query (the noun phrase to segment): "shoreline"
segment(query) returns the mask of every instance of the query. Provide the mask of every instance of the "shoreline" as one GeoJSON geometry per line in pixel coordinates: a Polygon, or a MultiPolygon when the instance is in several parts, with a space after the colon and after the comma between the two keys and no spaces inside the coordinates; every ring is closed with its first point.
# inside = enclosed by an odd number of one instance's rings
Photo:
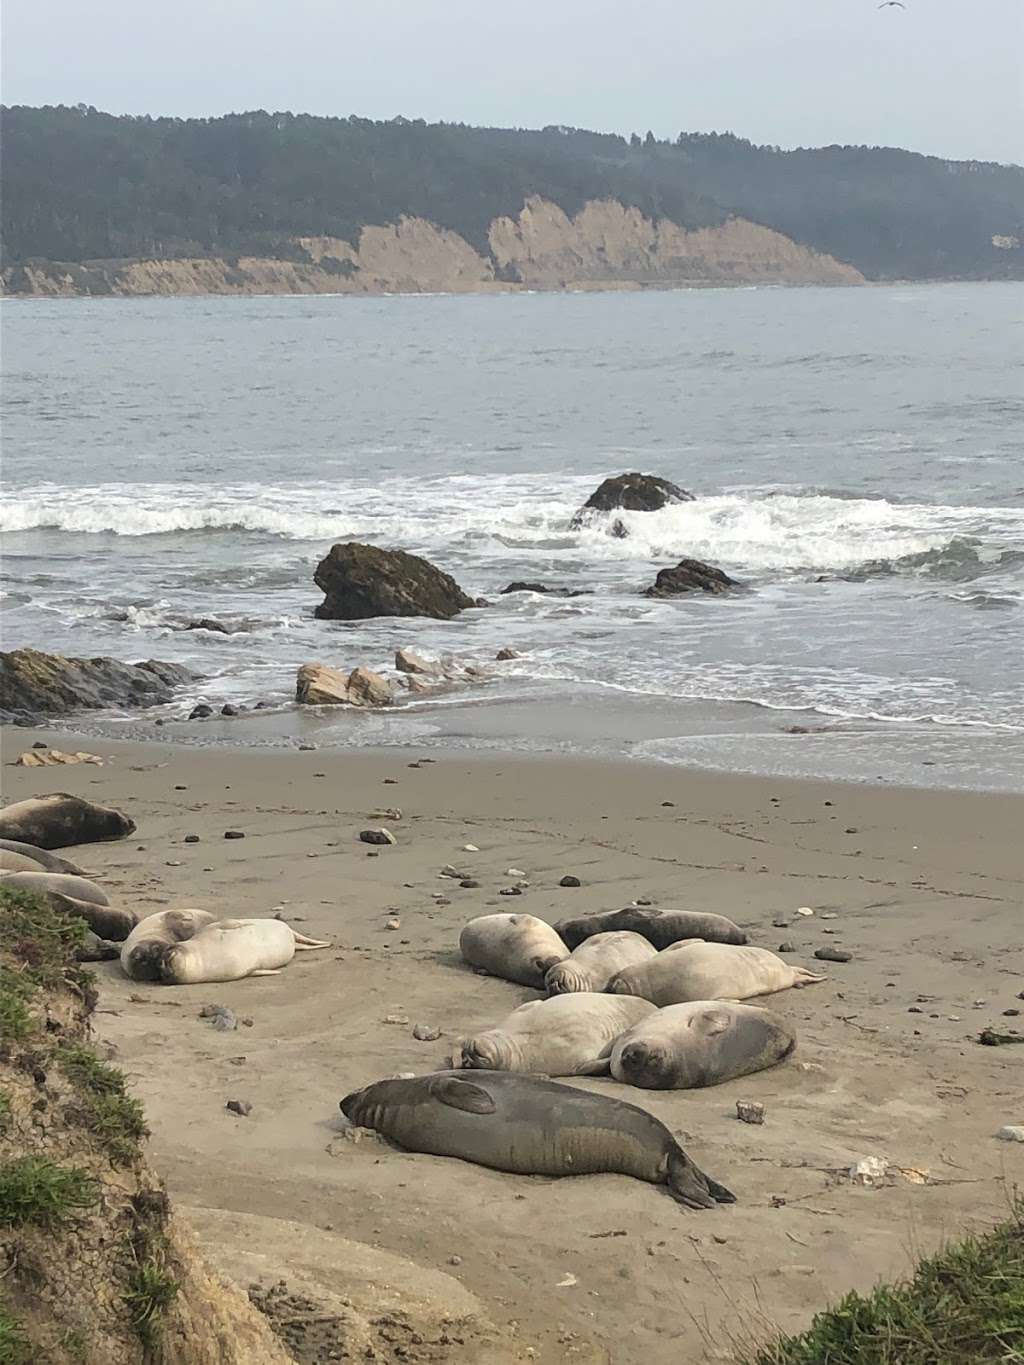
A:
{"type": "MultiPolygon", "coordinates": [[[[988,1227],[1004,1214],[1008,1189],[1024,1180],[1024,1147],[994,1140],[1000,1125],[1020,1122],[1020,1049],[979,1047],[981,1028],[1020,1029],[1003,1011],[1024,1007],[1024,950],[1020,930],[1022,797],[703,772],[643,762],[418,750],[252,750],[91,740],[85,746],[109,760],[103,767],[3,768],[5,801],[62,789],[126,810],[138,823],[134,836],[78,853],[114,900],[144,913],[191,904],[225,916],[278,914],[335,946],[292,963],[277,977],[174,989],[128,982],[115,962],[98,964],[101,1031],[147,1108],[151,1156],[176,1204],[233,1228],[221,1241],[225,1269],[244,1248],[250,1214],[271,1246],[275,1218],[312,1229],[311,1241],[339,1236],[461,1281],[523,1359],[591,1365],[720,1361],[749,1336],[796,1330],[846,1291],[909,1273],[913,1260],[950,1236],[988,1227]],[[346,1139],[336,1103],[345,1092],[384,1075],[436,1068],[455,1038],[490,1025],[535,993],[472,972],[458,959],[458,929],[473,915],[510,909],[547,919],[621,907],[640,896],[666,907],[726,913],[772,951],[789,939],[802,966],[820,945],[845,948],[851,962],[821,964],[827,982],[760,1000],[797,1027],[794,1060],[725,1086],[686,1092],[639,1091],[604,1080],[571,1081],[640,1104],[680,1133],[695,1162],[737,1191],[738,1204],[711,1214],[686,1214],[658,1190],[612,1175],[541,1181],[346,1139]],[[395,847],[368,851],[356,836],[380,808],[399,807],[395,847]],[[861,1157],[882,1155],[894,1172],[879,1189],[858,1188],[842,1174],[861,1157]],[[225,1004],[253,1025],[219,1034],[198,1013],[210,1000],[225,1004]],[[763,1127],[736,1122],[737,1097],[767,1105],[763,1127]],[[531,885],[514,901],[497,895],[519,868],[531,885]],[[448,862],[472,872],[479,890],[438,875],[448,862]],[[246,1119],[224,1112],[229,1097],[253,1103],[246,1119]],[[441,1030],[434,1044],[412,1037],[417,1023],[441,1030]],[[577,890],[558,887],[567,872],[581,878],[577,890]]],[[[17,728],[3,732],[6,763],[42,733],[63,747],[65,734],[17,728]]]]}

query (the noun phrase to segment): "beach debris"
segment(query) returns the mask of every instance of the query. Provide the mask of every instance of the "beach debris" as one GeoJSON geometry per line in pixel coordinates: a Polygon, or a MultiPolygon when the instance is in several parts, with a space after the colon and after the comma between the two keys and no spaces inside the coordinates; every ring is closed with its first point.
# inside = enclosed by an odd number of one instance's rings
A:
{"type": "Polygon", "coordinates": [[[47,749],[44,744],[40,750],[22,752],[14,762],[15,766],[34,767],[84,764],[103,765],[103,760],[100,756],[83,751],[69,753],[55,749],[47,749]]]}
{"type": "Polygon", "coordinates": [[[846,963],[852,961],[852,954],[844,950],[828,946],[814,950],[814,954],[815,958],[822,960],[839,963],[846,963]]]}
{"type": "Polygon", "coordinates": [[[406,1026],[409,1022],[408,1016],[397,1014],[390,1014],[385,1016],[382,1022],[389,1025],[406,1026]]]}
{"type": "Polygon", "coordinates": [[[209,1019],[213,1027],[219,1031],[232,1031],[238,1028],[238,1018],[231,1009],[223,1005],[217,1004],[205,1004],[199,1012],[199,1018],[209,1019]]]}
{"type": "Polygon", "coordinates": [[[504,647],[497,652],[495,659],[500,662],[510,661],[521,657],[520,652],[508,647],[504,647]]]}
{"type": "Polygon", "coordinates": [[[745,1123],[759,1125],[764,1123],[766,1110],[763,1103],[751,1101],[736,1100],[736,1118],[745,1123]]]}
{"type": "Polygon", "coordinates": [[[373,845],[397,845],[397,840],[392,832],[383,827],[362,830],[359,834],[359,840],[365,843],[373,845]]]}
{"type": "Polygon", "coordinates": [[[226,830],[223,837],[227,840],[232,840],[243,839],[246,837],[244,832],[236,830],[226,830]]]}
{"type": "Polygon", "coordinates": [[[777,951],[780,953],[792,953],[796,951],[795,945],[790,941],[787,940],[779,945],[777,951]]]}
{"type": "Polygon", "coordinates": [[[883,1157],[869,1156],[860,1159],[851,1165],[848,1170],[850,1182],[870,1188],[876,1187],[884,1182],[889,1172],[889,1164],[883,1157]]]}
{"type": "Polygon", "coordinates": [[[568,873],[560,879],[559,886],[563,888],[577,888],[582,885],[581,880],[577,877],[568,873]]]}
{"type": "Polygon", "coordinates": [[[388,820],[396,822],[403,820],[403,813],[400,808],[392,807],[378,810],[371,812],[369,818],[377,820],[388,820]]]}
{"type": "Polygon", "coordinates": [[[479,847],[472,843],[468,843],[463,846],[462,852],[476,853],[480,851],[479,847]]]}
{"type": "Polygon", "coordinates": [[[806,906],[801,906],[796,909],[796,914],[806,917],[812,917],[815,913],[813,908],[806,906]]]}
{"type": "Polygon", "coordinates": [[[200,719],[204,719],[213,715],[213,708],[206,703],[200,703],[193,708],[188,717],[189,720],[200,719]]]}
{"type": "Polygon", "coordinates": [[[425,1024],[419,1023],[414,1026],[412,1032],[414,1038],[419,1041],[430,1042],[438,1040],[441,1036],[441,1029],[425,1024]]]}
{"type": "Polygon", "coordinates": [[[245,1118],[251,1114],[253,1107],[249,1101],[233,1099],[226,1102],[225,1107],[227,1110],[245,1118]]]}
{"type": "Polygon", "coordinates": [[[398,931],[401,927],[401,921],[399,917],[393,916],[386,921],[384,928],[389,931],[398,931]]]}
{"type": "Polygon", "coordinates": [[[1012,1044],[1024,1044],[1024,1035],[1000,1033],[989,1027],[981,1031],[978,1039],[979,1043],[989,1046],[996,1046],[1012,1044]]]}
{"type": "Polygon", "coordinates": [[[1001,1140],[1024,1143],[1024,1126],[1016,1125],[1006,1125],[997,1130],[996,1137],[1001,1140]]]}

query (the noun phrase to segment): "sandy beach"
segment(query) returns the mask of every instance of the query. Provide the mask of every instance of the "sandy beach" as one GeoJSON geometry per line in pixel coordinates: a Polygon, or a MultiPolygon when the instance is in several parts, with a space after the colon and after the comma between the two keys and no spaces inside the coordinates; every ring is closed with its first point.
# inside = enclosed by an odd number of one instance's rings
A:
{"type": "Polygon", "coordinates": [[[776,1330],[796,1330],[845,1291],[906,1273],[920,1253],[999,1218],[1024,1177],[1024,1146],[995,1140],[1000,1125],[1024,1122],[1024,1047],[981,1047],[981,1028],[1024,1028],[1024,971],[1022,797],[695,773],[669,766],[432,752],[421,765],[414,751],[250,751],[54,738],[101,755],[105,765],[51,770],[10,766],[41,732],[14,728],[5,733],[4,802],[61,789],[121,808],[138,823],[134,837],[73,852],[118,902],[140,913],[194,905],[222,915],[280,915],[333,949],[301,955],[278,976],[175,989],[128,982],[116,962],[100,964],[99,1031],[147,1107],[153,1161],[227,1272],[285,1278],[303,1261],[330,1260],[332,1238],[370,1247],[363,1288],[394,1309],[407,1281],[434,1313],[477,1322],[459,1334],[422,1330],[373,1356],[374,1360],[718,1362],[776,1330]],[[679,1135],[697,1164],[736,1191],[736,1206],[691,1214],[654,1187],[613,1175],[558,1180],[518,1177],[344,1137],[338,1099],[373,1079],[440,1066],[454,1037],[494,1022],[535,993],[473,972],[458,958],[458,931],[475,914],[513,909],[548,919],[622,907],[640,896],[666,908],[710,910],[735,918],[759,946],[795,945],[791,960],[812,966],[816,948],[841,946],[853,960],[820,965],[827,982],[765,1000],[797,1027],[795,1058],[769,1071],[707,1091],[641,1092],[603,1079],[578,1082],[647,1107],[679,1135]],[[844,1174],[853,1161],[881,1155],[896,1171],[881,1188],[858,1188],[844,1174]],[[237,1031],[217,1032],[199,1012],[210,1001],[226,1005],[242,1020],[237,1031]],[[395,832],[397,846],[368,850],[358,830],[382,822],[395,832]],[[761,1100],[768,1113],[763,1127],[736,1121],[736,1099],[761,1100]],[[530,885],[518,900],[498,896],[520,868],[530,885]],[[449,863],[481,883],[472,890],[438,874],[449,863]],[[435,1043],[412,1036],[419,1023],[442,1031],[435,1043]],[[247,1118],[224,1110],[235,1097],[253,1105],[247,1118]],[[563,874],[578,876],[581,888],[560,888],[563,874]]]}

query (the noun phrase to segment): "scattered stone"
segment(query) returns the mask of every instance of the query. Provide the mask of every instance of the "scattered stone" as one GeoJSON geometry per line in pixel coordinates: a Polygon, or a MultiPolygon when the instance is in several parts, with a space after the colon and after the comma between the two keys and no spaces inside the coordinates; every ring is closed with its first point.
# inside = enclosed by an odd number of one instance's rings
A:
{"type": "Polygon", "coordinates": [[[814,955],[817,959],[839,963],[846,963],[852,961],[852,954],[843,950],[829,946],[815,950],[814,955]]]}
{"type": "Polygon", "coordinates": [[[383,779],[383,785],[397,785],[399,780],[391,778],[383,779]]]}
{"type": "Polygon", "coordinates": [[[200,842],[200,836],[193,834],[189,834],[184,837],[183,843],[194,844],[200,842]]]}
{"type": "Polygon", "coordinates": [[[374,811],[371,813],[369,818],[380,820],[387,820],[397,822],[403,820],[403,813],[401,809],[392,807],[374,811]]]}
{"type": "Polygon", "coordinates": [[[179,791],[183,791],[188,790],[187,784],[175,784],[174,790],[179,791]]]}
{"type": "Polygon", "coordinates": [[[370,707],[389,705],[393,700],[393,691],[390,683],[380,675],[362,667],[354,669],[347,675],[316,662],[300,666],[296,682],[296,702],[306,705],[348,705],[370,707]]]}
{"type": "Polygon", "coordinates": [[[640,907],[651,907],[654,903],[652,899],[645,897],[639,897],[634,900],[633,905],[640,907]]]}
{"type": "Polygon", "coordinates": [[[225,1006],[207,1004],[200,1010],[199,1017],[209,1019],[213,1027],[219,1031],[235,1031],[238,1026],[238,1019],[232,1010],[225,1006]]]}
{"type": "Polygon", "coordinates": [[[395,1014],[390,1014],[384,1017],[383,1023],[390,1025],[396,1025],[403,1026],[408,1025],[409,1021],[407,1016],[395,1014]]]}
{"type": "Polygon", "coordinates": [[[413,1027],[412,1034],[417,1041],[431,1042],[438,1040],[441,1036],[441,1030],[435,1027],[424,1024],[418,1024],[413,1027]]]}
{"type": "Polygon", "coordinates": [[[316,569],[313,582],[325,592],[325,600],[313,612],[318,619],[362,620],[384,616],[426,616],[447,620],[475,604],[453,579],[423,558],[401,551],[351,542],[335,544],[316,569]]]}
{"type": "Polygon", "coordinates": [[[222,705],[220,715],[227,717],[233,717],[239,715],[240,711],[239,707],[229,703],[222,705]]]}
{"type": "Polygon", "coordinates": [[[395,916],[387,920],[385,924],[385,930],[392,931],[398,931],[401,927],[401,921],[399,917],[395,916]]]}
{"type": "Polygon", "coordinates": [[[983,1045],[994,1046],[1017,1044],[1024,1044],[1024,1035],[999,1033],[990,1028],[986,1028],[980,1033],[978,1041],[983,1045]]]}
{"type": "Polygon", "coordinates": [[[206,704],[197,704],[190,713],[188,719],[190,720],[207,718],[213,715],[213,708],[206,704]]]}
{"type": "Polygon", "coordinates": [[[655,598],[673,597],[697,591],[713,594],[722,594],[738,584],[720,569],[695,559],[685,558],[674,567],[663,569],[658,573],[654,584],[645,590],[645,596],[655,598]]]}
{"type": "Polygon", "coordinates": [[[777,951],[780,953],[792,953],[796,951],[795,945],[790,941],[787,940],[779,945],[777,951]]]}
{"type": "Polygon", "coordinates": [[[441,869],[437,875],[441,878],[460,880],[466,875],[458,870],[452,864],[446,864],[441,869]]]}
{"type": "Polygon", "coordinates": [[[230,1100],[226,1102],[225,1108],[230,1111],[240,1116],[246,1117],[251,1114],[253,1107],[250,1102],[242,1100],[230,1100]]]}
{"type": "Polygon", "coordinates": [[[854,827],[847,827],[844,832],[849,835],[858,834],[858,829],[854,827]]]}
{"type": "Polygon", "coordinates": [[[829,913],[824,913],[819,917],[823,920],[834,920],[838,918],[837,914],[833,912],[827,912],[829,913]]]}
{"type": "Polygon", "coordinates": [[[526,877],[525,872],[513,867],[509,867],[506,871],[505,875],[521,879],[526,877]]]}
{"type": "MultiPolygon", "coordinates": [[[[667,505],[693,501],[695,496],[660,476],[631,472],[605,479],[571,520],[569,529],[578,530],[593,522],[596,514],[617,510],[641,511],[646,512],[658,510],[667,505]]],[[[624,528],[616,534],[626,534],[624,528]]]]}
{"type": "Polygon", "coordinates": [[[480,851],[478,847],[475,844],[469,843],[464,845],[462,851],[476,853],[480,851]]]}
{"type": "Polygon", "coordinates": [[[1000,1128],[996,1134],[997,1139],[1007,1141],[1020,1142],[1024,1143],[1024,1126],[1012,1125],[1007,1125],[1000,1128]]]}
{"type": "Polygon", "coordinates": [[[499,890],[499,895],[504,896],[519,896],[523,894],[522,888],[516,886],[510,887],[499,890]]]}
{"type": "Polygon", "coordinates": [[[559,886],[563,888],[580,888],[582,884],[579,878],[571,874],[567,874],[560,879],[559,886]]]}
{"type": "Polygon", "coordinates": [[[457,1255],[453,1255],[448,1258],[448,1264],[452,1266],[458,1266],[462,1264],[462,1258],[457,1255]]]}
{"type": "Polygon", "coordinates": [[[225,832],[223,837],[227,840],[233,840],[242,839],[246,837],[244,832],[236,830],[229,830],[225,832]]]}
{"type": "Polygon", "coordinates": [[[848,1175],[852,1183],[862,1185],[866,1187],[874,1187],[884,1182],[887,1177],[889,1168],[886,1159],[875,1156],[869,1156],[859,1160],[849,1167],[848,1175]]]}
{"type": "Polygon", "coordinates": [[[315,751],[317,746],[314,744],[308,743],[298,744],[298,750],[301,752],[308,752],[315,751]]]}
{"type": "Polygon", "coordinates": [[[242,1016],[239,1021],[242,1025],[242,1026],[250,1028],[254,1026],[254,1019],[250,1016],[242,1016]]]}
{"type": "MultiPolygon", "coordinates": [[[[463,878],[459,884],[461,889],[479,889],[481,884],[480,882],[472,878],[463,878]]],[[[1017,1011],[1011,1011],[1011,1013],[1017,1013],[1017,1011]]]]}
{"type": "Polygon", "coordinates": [[[1022,1012],[1016,1008],[1009,1008],[1001,1012],[1004,1017],[1018,1017],[1022,1012]]]}
{"type": "Polygon", "coordinates": [[[165,866],[172,867],[178,867],[182,866],[182,862],[179,860],[165,860],[165,866]]]}
{"type": "Polygon", "coordinates": [[[373,845],[397,845],[397,840],[393,833],[384,827],[372,829],[366,829],[359,832],[359,840],[365,843],[373,845]]]}
{"type": "Polygon", "coordinates": [[[561,596],[570,598],[587,595],[585,590],[573,589],[563,585],[552,586],[536,581],[514,581],[501,590],[501,595],[507,595],[521,593],[532,593],[543,595],[561,596]]]}
{"type": "Polygon", "coordinates": [[[807,918],[813,916],[815,912],[813,908],[805,906],[796,908],[796,913],[807,918]]]}
{"type": "Polygon", "coordinates": [[[513,660],[521,657],[520,652],[504,646],[496,655],[496,661],[504,662],[513,660]]]}
{"type": "Polygon", "coordinates": [[[789,923],[788,919],[782,916],[778,916],[772,920],[773,927],[781,928],[785,928],[789,927],[789,923]]]}
{"type": "Polygon", "coordinates": [[[764,1123],[765,1115],[765,1107],[763,1103],[750,1101],[736,1100],[736,1115],[739,1120],[746,1123],[759,1125],[764,1123]]]}
{"type": "Polygon", "coordinates": [[[666,800],[661,803],[662,808],[675,808],[675,803],[671,801],[666,800]]]}
{"type": "Polygon", "coordinates": [[[918,1014],[922,1014],[924,1013],[923,1009],[919,1006],[911,1006],[908,1008],[908,1012],[918,1014]]]}

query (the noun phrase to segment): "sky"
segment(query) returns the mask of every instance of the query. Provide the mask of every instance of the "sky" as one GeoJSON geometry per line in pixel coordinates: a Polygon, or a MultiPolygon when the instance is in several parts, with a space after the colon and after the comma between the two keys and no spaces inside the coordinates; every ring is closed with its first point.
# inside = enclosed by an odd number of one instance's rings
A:
{"type": "Polygon", "coordinates": [[[727,131],[783,147],[849,143],[898,146],[951,158],[1024,162],[1024,0],[905,0],[906,7],[877,8],[877,0],[565,0],[290,0],[176,0],[173,5],[151,6],[140,0],[4,0],[2,98],[6,104],[90,104],[108,112],[203,116],[258,108],[383,118],[399,115],[478,124],[537,127],[554,124],[673,137],[680,131],[727,131]]]}

